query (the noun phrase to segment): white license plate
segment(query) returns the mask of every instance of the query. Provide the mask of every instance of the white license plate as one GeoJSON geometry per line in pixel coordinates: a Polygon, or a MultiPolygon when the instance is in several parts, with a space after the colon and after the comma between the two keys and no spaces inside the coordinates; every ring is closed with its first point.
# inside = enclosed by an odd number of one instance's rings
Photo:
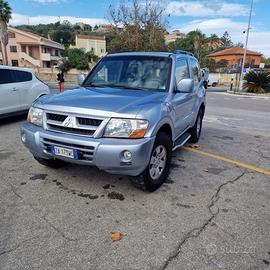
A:
{"type": "Polygon", "coordinates": [[[77,151],[74,149],[70,149],[56,146],[52,146],[52,154],[56,156],[60,156],[69,158],[73,159],[77,159],[77,151]]]}

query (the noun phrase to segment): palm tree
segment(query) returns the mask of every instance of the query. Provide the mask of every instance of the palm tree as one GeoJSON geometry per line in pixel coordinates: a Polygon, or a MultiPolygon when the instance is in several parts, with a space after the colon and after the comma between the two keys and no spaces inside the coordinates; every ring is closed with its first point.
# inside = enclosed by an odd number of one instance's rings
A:
{"type": "Polygon", "coordinates": [[[257,93],[262,93],[269,92],[270,78],[270,72],[268,72],[260,71],[262,72],[254,71],[253,70],[251,71],[245,75],[244,79],[245,81],[243,85],[243,88],[248,91],[246,92],[257,93]]]}
{"type": "Polygon", "coordinates": [[[6,47],[8,43],[8,36],[7,25],[8,23],[11,18],[11,9],[7,1],[4,0],[0,0],[0,34],[1,42],[4,54],[5,64],[7,65],[8,63],[6,47]]]}

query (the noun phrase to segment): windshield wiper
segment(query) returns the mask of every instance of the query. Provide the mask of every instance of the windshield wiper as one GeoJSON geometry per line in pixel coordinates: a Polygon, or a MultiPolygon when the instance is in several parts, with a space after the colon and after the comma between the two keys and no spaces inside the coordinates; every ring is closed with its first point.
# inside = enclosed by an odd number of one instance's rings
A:
{"type": "Polygon", "coordinates": [[[132,90],[148,90],[142,87],[134,87],[122,85],[113,85],[107,84],[109,85],[102,84],[98,84],[90,83],[83,86],[86,87],[90,87],[105,88],[118,88],[132,90]]]}
{"type": "Polygon", "coordinates": [[[82,86],[85,87],[91,87],[104,88],[109,87],[107,85],[97,84],[90,83],[82,86]]]}
{"type": "Polygon", "coordinates": [[[118,88],[124,89],[135,90],[147,90],[145,88],[141,87],[135,87],[120,85],[110,85],[107,87],[118,88]]]}

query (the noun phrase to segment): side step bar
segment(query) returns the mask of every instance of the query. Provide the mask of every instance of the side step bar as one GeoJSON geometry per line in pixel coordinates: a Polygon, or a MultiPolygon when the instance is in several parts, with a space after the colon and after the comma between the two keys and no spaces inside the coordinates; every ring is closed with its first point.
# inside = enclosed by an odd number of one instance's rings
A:
{"type": "Polygon", "coordinates": [[[179,148],[183,146],[189,139],[192,136],[188,133],[185,133],[177,139],[174,144],[174,146],[172,150],[173,151],[174,151],[179,148]]]}

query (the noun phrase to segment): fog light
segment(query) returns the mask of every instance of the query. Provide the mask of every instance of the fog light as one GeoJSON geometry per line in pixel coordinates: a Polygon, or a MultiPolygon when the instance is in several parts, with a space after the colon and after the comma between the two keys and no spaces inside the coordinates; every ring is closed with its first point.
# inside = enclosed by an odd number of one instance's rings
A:
{"type": "Polygon", "coordinates": [[[128,161],[130,161],[132,159],[132,155],[131,152],[126,150],[126,151],[123,152],[124,159],[128,161]]]}
{"type": "Polygon", "coordinates": [[[22,142],[25,143],[26,143],[26,137],[25,133],[22,133],[21,138],[22,142]]]}

